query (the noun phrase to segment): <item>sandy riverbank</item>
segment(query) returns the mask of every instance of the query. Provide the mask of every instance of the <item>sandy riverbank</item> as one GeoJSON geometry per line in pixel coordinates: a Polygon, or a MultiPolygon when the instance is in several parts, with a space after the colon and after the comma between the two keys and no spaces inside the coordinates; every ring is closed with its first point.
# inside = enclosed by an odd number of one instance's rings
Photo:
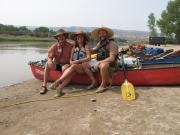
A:
{"type": "MultiPolygon", "coordinates": [[[[63,97],[71,97],[71,98],[59,98],[55,100],[32,102],[6,108],[0,108],[0,127],[1,135],[77,135],[158,135],[178,135],[180,127],[180,96],[180,86],[168,87],[136,87],[136,92],[138,93],[138,97],[135,101],[129,102],[120,100],[120,87],[116,86],[109,90],[101,94],[92,94],[95,90],[89,91],[82,90],[83,86],[75,86],[75,89],[80,89],[83,91],[66,95],[63,97]],[[90,95],[76,97],[72,97],[74,95],[80,95],[83,94],[90,94],[90,95]],[[91,101],[92,97],[96,102],[91,101]]],[[[31,80],[13,86],[5,87],[0,89],[0,107],[9,105],[11,104],[35,100],[52,98],[56,91],[50,91],[45,95],[39,95],[39,93],[41,82],[37,80],[31,80]]],[[[65,88],[68,89],[72,89],[72,86],[65,88]]]]}
{"type": "MultiPolygon", "coordinates": [[[[7,87],[0,88],[0,135],[73,135],[179,135],[180,123],[180,86],[149,87],[135,87],[137,94],[137,100],[129,102],[120,100],[120,86],[116,86],[101,94],[93,94],[94,90],[90,91],[83,90],[85,86],[70,86],[64,89],[67,90],[71,89],[79,90],[79,92],[67,94],[64,97],[53,100],[53,96],[56,92],[52,90],[45,95],[38,95],[42,82],[34,79],[7,87]],[[11,106],[10,105],[17,103],[29,102],[29,101],[37,101],[11,106]],[[51,99],[46,101],[39,101],[42,100],[51,99]],[[93,98],[97,102],[92,102],[93,98]],[[10,106],[9,107],[3,108],[3,106],[10,106]]],[[[167,45],[164,48],[180,49],[180,46],[167,45]]]]}

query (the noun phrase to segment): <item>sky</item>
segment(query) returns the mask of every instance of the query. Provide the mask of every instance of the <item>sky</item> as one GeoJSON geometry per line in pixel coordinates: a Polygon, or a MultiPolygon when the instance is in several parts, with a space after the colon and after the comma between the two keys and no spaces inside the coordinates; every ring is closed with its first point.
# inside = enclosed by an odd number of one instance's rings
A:
{"type": "Polygon", "coordinates": [[[151,13],[155,14],[156,19],[159,19],[163,10],[165,10],[169,0],[0,0],[0,23],[3,24],[14,25],[29,26],[62,27],[78,26],[89,27],[100,27],[104,26],[109,27],[115,29],[127,30],[131,30],[148,31],[147,23],[148,19],[148,15],[151,13]]]}

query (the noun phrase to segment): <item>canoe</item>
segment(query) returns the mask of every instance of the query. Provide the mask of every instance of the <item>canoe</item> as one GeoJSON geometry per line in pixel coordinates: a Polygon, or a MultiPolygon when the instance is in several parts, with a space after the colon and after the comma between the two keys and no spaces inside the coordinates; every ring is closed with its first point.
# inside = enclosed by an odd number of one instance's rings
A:
{"type": "MultiPolygon", "coordinates": [[[[168,67],[162,67],[158,68],[158,67],[153,68],[139,69],[128,69],[127,72],[127,79],[133,84],[137,86],[161,86],[176,85],[180,85],[180,64],[175,66],[170,64],[169,65],[168,67]]],[[[34,64],[29,64],[32,72],[35,78],[39,80],[43,80],[44,68],[40,66],[38,66],[34,64]]],[[[113,73],[112,77],[113,81],[113,85],[120,85],[123,83],[124,79],[123,71],[121,70],[118,71],[113,73]]],[[[90,84],[90,79],[85,75],[77,75],[72,79],[72,83],[85,85],[90,84]]],[[[54,70],[51,70],[50,73],[48,80],[49,81],[54,81],[60,77],[62,73],[58,71],[54,70]]],[[[101,82],[101,78],[99,74],[100,73],[96,73],[94,74],[97,81],[99,83],[101,82]]]]}

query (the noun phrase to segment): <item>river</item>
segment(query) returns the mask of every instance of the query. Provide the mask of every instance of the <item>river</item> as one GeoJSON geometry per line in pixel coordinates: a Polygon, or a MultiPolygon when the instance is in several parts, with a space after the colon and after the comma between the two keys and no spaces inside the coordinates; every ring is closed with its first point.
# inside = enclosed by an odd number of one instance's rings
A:
{"type": "Polygon", "coordinates": [[[22,82],[33,78],[30,68],[28,64],[29,61],[35,61],[43,59],[46,57],[48,48],[50,47],[51,43],[30,43],[26,42],[22,43],[15,43],[17,42],[11,43],[13,42],[9,43],[5,42],[0,44],[0,87],[2,87],[7,86],[22,82]]]}

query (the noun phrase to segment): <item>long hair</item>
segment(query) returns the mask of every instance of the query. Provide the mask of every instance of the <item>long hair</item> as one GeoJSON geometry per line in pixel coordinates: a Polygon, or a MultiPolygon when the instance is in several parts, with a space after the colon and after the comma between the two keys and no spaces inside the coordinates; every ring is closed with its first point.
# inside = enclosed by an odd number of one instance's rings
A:
{"type": "MultiPolygon", "coordinates": [[[[84,36],[84,38],[83,45],[84,49],[87,42],[86,38],[84,36]]],[[[79,45],[77,41],[77,37],[75,43],[75,48],[78,47],[79,49],[79,45]]]]}

